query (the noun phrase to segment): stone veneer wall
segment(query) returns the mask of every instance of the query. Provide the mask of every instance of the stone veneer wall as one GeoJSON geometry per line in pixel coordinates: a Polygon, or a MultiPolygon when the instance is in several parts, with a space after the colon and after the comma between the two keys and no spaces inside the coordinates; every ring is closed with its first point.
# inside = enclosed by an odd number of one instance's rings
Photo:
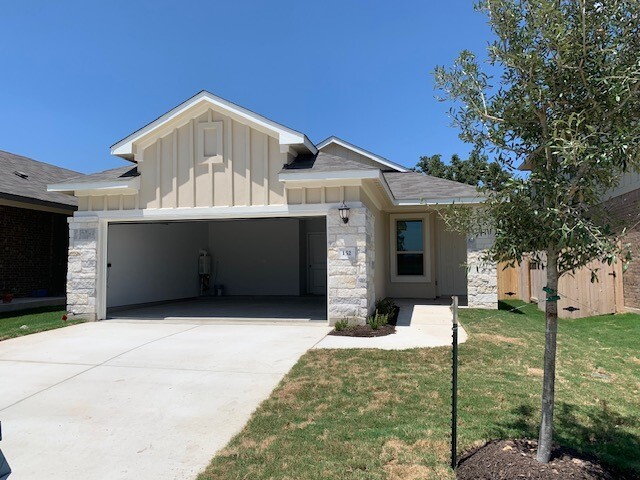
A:
{"type": "Polygon", "coordinates": [[[70,217],[69,222],[69,240],[67,282],[67,310],[69,314],[85,317],[90,320],[96,320],[97,268],[98,226],[98,219],[94,217],[70,217]]]}
{"type": "Polygon", "coordinates": [[[482,254],[486,249],[490,248],[494,241],[494,235],[488,235],[475,238],[468,238],[467,243],[467,262],[468,272],[467,276],[468,288],[468,306],[475,308],[483,308],[496,309],[498,305],[497,290],[497,268],[496,264],[491,264],[481,261],[482,254]]]}
{"type": "Polygon", "coordinates": [[[375,217],[365,206],[350,209],[349,223],[345,224],[341,219],[337,209],[330,210],[327,216],[328,284],[328,316],[330,324],[334,325],[337,320],[347,318],[359,324],[364,324],[368,315],[372,312],[375,302],[374,269],[375,248],[374,237],[375,217]],[[339,247],[356,247],[357,251],[353,260],[339,258],[339,247]]]}

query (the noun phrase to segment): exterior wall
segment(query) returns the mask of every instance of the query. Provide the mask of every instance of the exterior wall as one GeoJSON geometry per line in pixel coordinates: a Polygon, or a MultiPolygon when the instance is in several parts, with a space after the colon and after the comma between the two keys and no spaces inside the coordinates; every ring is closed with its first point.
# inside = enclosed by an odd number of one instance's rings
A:
{"type": "Polygon", "coordinates": [[[67,310],[69,314],[83,316],[90,320],[96,320],[96,302],[98,282],[98,243],[99,239],[98,230],[99,223],[97,217],[70,217],[69,222],[69,240],[67,286],[67,310]]]}
{"type": "Polygon", "coordinates": [[[628,229],[623,240],[624,243],[630,243],[632,250],[632,259],[627,269],[623,274],[624,306],[636,309],[640,308],[640,227],[638,223],[640,220],[640,189],[635,189],[605,202],[604,207],[611,217],[619,223],[618,228],[627,227],[628,229]]]}
{"type": "Polygon", "coordinates": [[[356,201],[361,200],[361,192],[359,186],[351,186],[319,187],[304,187],[296,188],[290,187],[286,189],[286,203],[290,205],[322,204],[326,203],[331,204],[356,201]]]}
{"type": "Polygon", "coordinates": [[[346,318],[361,324],[365,323],[367,316],[371,313],[375,303],[374,271],[375,253],[375,216],[366,206],[350,209],[350,216],[348,224],[344,224],[340,217],[337,209],[330,210],[327,216],[328,272],[328,317],[330,324],[334,324],[338,320],[346,318]],[[339,251],[340,247],[355,247],[356,251],[352,260],[339,258],[339,251]]]}
{"type": "Polygon", "coordinates": [[[290,159],[287,154],[282,153],[277,139],[237,121],[217,111],[211,109],[190,120],[184,120],[174,128],[158,133],[162,137],[140,140],[135,157],[140,173],[140,192],[136,195],[100,195],[81,197],[79,203],[79,211],[90,211],[201,207],[268,205],[281,205],[285,203],[284,186],[278,179],[278,173],[290,159]],[[211,130],[202,127],[214,125],[216,129],[212,134],[202,133],[211,130]]]}
{"type": "Polygon", "coordinates": [[[494,264],[487,264],[481,260],[484,251],[491,247],[494,241],[494,235],[487,235],[476,238],[469,238],[467,241],[467,265],[468,271],[467,275],[468,281],[468,306],[475,308],[483,308],[496,309],[498,300],[497,295],[497,266],[494,264]]]}
{"type": "Polygon", "coordinates": [[[46,211],[0,205],[0,293],[8,292],[18,296],[30,296],[36,290],[46,290],[48,295],[64,295],[67,264],[68,230],[67,221],[68,214],[54,213],[46,211]]]}
{"type": "Polygon", "coordinates": [[[467,272],[466,268],[467,258],[467,240],[464,235],[454,232],[448,230],[445,222],[436,214],[435,224],[436,244],[436,254],[437,260],[436,264],[438,296],[442,297],[456,295],[462,296],[467,295],[467,272]]]}

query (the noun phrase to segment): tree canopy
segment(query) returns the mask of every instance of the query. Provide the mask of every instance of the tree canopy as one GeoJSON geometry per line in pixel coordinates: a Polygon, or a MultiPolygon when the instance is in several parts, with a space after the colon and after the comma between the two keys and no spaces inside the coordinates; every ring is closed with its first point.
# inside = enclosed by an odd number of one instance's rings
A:
{"type": "Polygon", "coordinates": [[[618,184],[624,171],[640,169],[640,1],[633,0],[482,0],[475,7],[487,16],[495,40],[488,47],[488,65],[482,65],[474,53],[464,50],[450,68],[436,67],[435,80],[443,99],[451,103],[450,115],[462,139],[495,157],[500,165],[508,169],[523,164],[531,171],[527,178],[513,177],[505,181],[501,189],[485,191],[487,201],[482,209],[458,208],[451,213],[450,224],[473,234],[493,230],[496,244],[487,252],[487,258],[496,261],[519,261],[530,252],[546,252],[547,284],[545,289],[547,322],[540,436],[538,460],[549,461],[552,441],[557,320],[558,277],[598,259],[611,263],[630,252],[618,242],[622,237],[598,211],[605,192],[618,184]]]}
{"type": "Polygon", "coordinates": [[[497,162],[489,162],[487,155],[481,153],[477,150],[473,150],[470,154],[468,159],[464,160],[460,158],[457,154],[452,155],[449,164],[443,163],[441,155],[437,154],[429,156],[421,156],[419,161],[415,168],[416,171],[420,171],[428,175],[464,183],[482,188],[497,189],[501,188],[504,182],[511,177],[510,173],[502,168],[497,162]]]}

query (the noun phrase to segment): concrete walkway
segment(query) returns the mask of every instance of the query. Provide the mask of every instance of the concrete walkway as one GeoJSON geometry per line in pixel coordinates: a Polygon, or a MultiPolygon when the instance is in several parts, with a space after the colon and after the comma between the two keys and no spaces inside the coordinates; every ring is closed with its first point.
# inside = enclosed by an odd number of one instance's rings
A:
{"type": "Polygon", "coordinates": [[[216,451],[223,447],[241,429],[260,402],[264,400],[301,355],[326,335],[330,328],[315,325],[195,325],[158,322],[126,322],[106,321],[74,326],[0,342],[0,415],[4,437],[0,445],[14,471],[11,480],[75,479],[91,480],[144,479],[192,479],[205,467],[216,451]]]}
{"type": "MultiPolygon", "coordinates": [[[[313,348],[374,348],[392,350],[446,346],[452,345],[452,314],[449,305],[435,305],[426,300],[398,299],[395,303],[401,308],[396,329],[396,333],[381,337],[363,338],[340,336],[327,336],[313,348]]],[[[467,341],[467,334],[463,327],[459,327],[459,344],[467,341]]]]}

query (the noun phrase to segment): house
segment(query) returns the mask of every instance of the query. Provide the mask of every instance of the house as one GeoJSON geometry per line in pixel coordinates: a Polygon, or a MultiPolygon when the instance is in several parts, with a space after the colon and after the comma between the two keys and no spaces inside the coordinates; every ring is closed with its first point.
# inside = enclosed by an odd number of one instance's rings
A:
{"type": "Polygon", "coordinates": [[[614,219],[614,225],[620,228],[625,228],[624,242],[631,245],[633,257],[622,277],[624,308],[630,311],[640,311],[640,263],[638,259],[640,252],[640,173],[631,171],[624,174],[617,187],[607,192],[603,206],[610,218],[614,219]]]}
{"type": "Polygon", "coordinates": [[[77,198],[68,195],[47,191],[47,184],[61,181],[81,175],[77,172],[58,167],[4,151],[0,151],[0,294],[11,294],[16,297],[41,297],[64,296],[66,280],[68,238],[67,218],[71,216],[77,208],[77,198]]]}
{"type": "Polygon", "coordinates": [[[468,296],[469,306],[496,308],[496,268],[477,264],[480,252],[490,244],[491,238],[467,239],[446,229],[436,210],[452,203],[476,205],[481,202],[474,187],[416,173],[383,157],[333,136],[316,145],[306,135],[216,96],[204,90],[110,147],[112,154],[130,162],[127,166],[50,185],[48,191],[77,196],[78,210],[70,221],[69,274],[67,288],[69,313],[104,319],[113,308],[194,297],[217,292],[245,298],[244,303],[263,296],[281,296],[283,310],[289,298],[318,295],[326,299],[326,319],[331,323],[346,317],[363,320],[372,312],[375,300],[385,296],[432,299],[455,294],[468,296]],[[203,276],[209,276],[210,287],[208,291],[203,276]]]}

